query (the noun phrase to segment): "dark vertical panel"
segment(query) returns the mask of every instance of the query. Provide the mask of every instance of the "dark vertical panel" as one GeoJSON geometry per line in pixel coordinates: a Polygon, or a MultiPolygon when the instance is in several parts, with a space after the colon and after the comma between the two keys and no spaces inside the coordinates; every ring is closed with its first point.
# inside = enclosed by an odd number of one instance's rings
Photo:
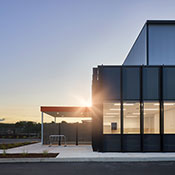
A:
{"type": "Polygon", "coordinates": [[[160,95],[159,89],[160,85],[159,80],[159,68],[157,67],[143,67],[143,99],[146,100],[158,100],[159,98],[159,93],[160,95]]]}
{"type": "MultiPolygon", "coordinates": [[[[97,102],[97,97],[96,95],[98,91],[98,87],[97,72],[98,69],[97,68],[93,68],[92,83],[92,101],[93,107],[94,109],[97,102]]],[[[93,151],[97,151],[98,149],[98,142],[97,131],[96,122],[97,122],[96,118],[95,109],[94,112],[92,114],[92,147],[93,151]]]]}
{"type": "Polygon", "coordinates": [[[103,151],[103,107],[104,95],[104,91],[103,87],[104,83],[103,77],[104,79],[103,75],[103,71],[104,67],[102,66],[100,66],[99,69],[99,89],[100,89],[102,93],[100,94],[98,105],[98,111],[99,109],[98,116],[98,120],[99,126],[98,124],[99,129],[99,133],[98,137],[99,137],[98,149],[99,151],[103,151]]]}
{"type": "Polygon", "coordinates": [[[140,73],[139,75],[140,68],[138,67],[123,67],[123,99],[126,100],[139,100],[140,98],[140,73]]]}
{"type": "Polygon", "coordinates": [[[162,151],[167,152],[174,152],[175,150],[175,134],[165,134],[163,135],[164,143],[163,141],[164,146],[163,144],[164,147],[164,150],[162,151]]]}
{"type": "Polygon", "coordinates": [[[75,142],[76,140],[76,134],[75,136],[76,130],[76,124],[74,123],[70,124],[72,123],[69,123],[63,122],[59,124],[60,129],[59,134],[60,135],[65,135],[67,143],[73,144],[77,143],[75,142]]]}
{"type": "Polygon", "coordinates": [[[106,66],[106,68],[104,65],[103,70],[103,90],[104,100],[107,100],[120,99],[120,67],[110,67],[106,66]]]}
{"type": "Polygon", "coordinates": [[[160,145],[160,134],[145,134],[144,137],[143,151],[146,152],[159,152],[161,150],[160,145]]]}
{"type": "Polygon", "coordinates": [[[101,138],[102,132],[103,123],[102,120],[103,113],[102,102],[102,68],[100,65],[98,68],[93,69],[93,77],[92,94],[93,109],[92,118],[92,146],[94,151],[100,151],[101,143],[101,142],[102,136],[101,138]]]}
{"type": "Polygon", "coordinates": [[[123,151],[126,152],[137,152],[141,151],[140,142],[141,138],[140,140],[140,134],[124,134],[123,137],[123,151]]]}
{"type": "Polygon", "coordinates": [[[53,134],[58,135],[59,133],[58,134],[59,130],[59,127],[58,129],[59,125],[60,124],[52,123],[44,123],[44,134],[43,132],[44,136],[43,134],[44,138],[43,137],[44,141],[44,144],[49,144],[49,136],[51,135],[55,135],[53,134]]]}
{"type": "Polygon", "coordinates": [[[164,67],[163,70],[163,99],[166,100],[174,100],[175,98],[175,67],[164,67]]]}
{"type": "Polygon", "coordinates": [[[83,123],[79,123],[78,126],[78,142],[79,146],[81,144],[91,144],[92,140],[92,135],[91,137],[92,133],[92,123],[90,122],[81,122],[83,123]]]}
{"type": "Polygon", "coordinates": [[[106,134],[104,135],[103,136],[103,151],[106,152],[116,152],[121,151],[121,146],[120,148],[121,142],[120,144],[121,138],[120,139],[121,135],[119,134],[114,134],[116,135],[112,134],[106,134]]]}

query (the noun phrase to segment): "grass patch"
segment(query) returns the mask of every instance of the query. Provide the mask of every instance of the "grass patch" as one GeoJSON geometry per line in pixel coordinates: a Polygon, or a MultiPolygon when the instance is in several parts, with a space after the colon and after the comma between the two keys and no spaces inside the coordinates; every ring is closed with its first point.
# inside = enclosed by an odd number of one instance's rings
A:
{"type": "Polygon", "coordinates": [[[43,153],[44,156],[47,156],[48,154],[48,150],[44,150],[43,153]]]}
{"type": "Polygon", "coordinates": [[[22,143],[16,143],[4,144],[0,144],[0,149],[6,150],[7,149],[18,147],[27,145],[36,143],[38,142],[24,142],[22,143]]]}

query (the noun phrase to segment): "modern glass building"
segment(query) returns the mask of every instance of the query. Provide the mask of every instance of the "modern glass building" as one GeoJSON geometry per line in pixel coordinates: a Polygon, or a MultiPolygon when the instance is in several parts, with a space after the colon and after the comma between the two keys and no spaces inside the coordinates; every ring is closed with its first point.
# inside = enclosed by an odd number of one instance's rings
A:
{"type": "Polygon", "coordinates": [[[115,151],[132,152],[156,152],[165,151],[163,152],[175,151],[175,21],[147,21],[123,64],[120,66],[99,66],[93,69],[92,98],[93,104],[92,127],[92,146],[94,151],[109,152],[115,151]]]}

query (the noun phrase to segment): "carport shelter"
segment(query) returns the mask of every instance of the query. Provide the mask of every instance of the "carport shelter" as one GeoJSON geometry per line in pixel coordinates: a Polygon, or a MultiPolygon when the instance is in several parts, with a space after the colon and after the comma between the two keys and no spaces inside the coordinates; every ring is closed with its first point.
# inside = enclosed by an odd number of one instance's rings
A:
{"type": "MultiPolygon", "coordinates": [[[[59,106],[55,107],[51,106],[41,106],[41,137],[41,141],[43,145],[44,143],[44,114],[47,114],[53,117],[56,124],[56,119],[59,118],[82,118],[82,120],[86,120],[90,118],[91,118],[91,111],[90,107],[73,107],[59,106]]],[[[76,145],[78,145],[78,137],[79,133],[78,128],[78,122],[76,128],[76,133],[75,137],[76,145]]],[[[60,133],[60,127],[59,128],[59,135],[60,133]]],[[[60,123],[58,124],[60,125],[60,123]]]]}

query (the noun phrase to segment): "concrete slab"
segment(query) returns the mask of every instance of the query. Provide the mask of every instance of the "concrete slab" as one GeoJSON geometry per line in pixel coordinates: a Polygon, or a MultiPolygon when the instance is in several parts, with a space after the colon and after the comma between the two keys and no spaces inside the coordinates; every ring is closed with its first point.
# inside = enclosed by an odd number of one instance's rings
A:
{"type": "MultiPolygon", "coordinates": [[[[9,149],[5,152],[10,153],[21,153],[25,152],[32,153],[42,153],[46,150],[50,153],[59,153],[59,155],[55,158],[45,158],[33,159],[29,158],[19,159],[0,159],[0,162],[10,162],[8,161],[15,162],[90,162],[88,161],[95,162],[116,162],[145,161],[175,161],[175,153],[104,153],[94,152],[92,151],[92,147],[89,145],[79,145],[81,146],[68,145],[67,147],[54,145],[54,146],[49,147],[48,145],[41,145],[41,143],[36,143],[38,144],[34,144],[20,147],[11,149],[9,149]]],[[[4,151],[0,150],[0,154],[4,151]]]]}
{"type": "MultiPolygon", "coordinates": [[[[43,151],[47,150],[48,152],[53,153],[58,153],[58,146],[54,146],[50,147],[47,145],[43,145],[40,143],[35,143],[37,144],[32,144],[24,146],[14,148],[8,149],[5,151],[8,153],[25,153],[23,152],[32,153],[43,153],[43,151]]],[[[0,153],[4,152],[2,151],[4,150],[0,150],[0,153]]]]}

